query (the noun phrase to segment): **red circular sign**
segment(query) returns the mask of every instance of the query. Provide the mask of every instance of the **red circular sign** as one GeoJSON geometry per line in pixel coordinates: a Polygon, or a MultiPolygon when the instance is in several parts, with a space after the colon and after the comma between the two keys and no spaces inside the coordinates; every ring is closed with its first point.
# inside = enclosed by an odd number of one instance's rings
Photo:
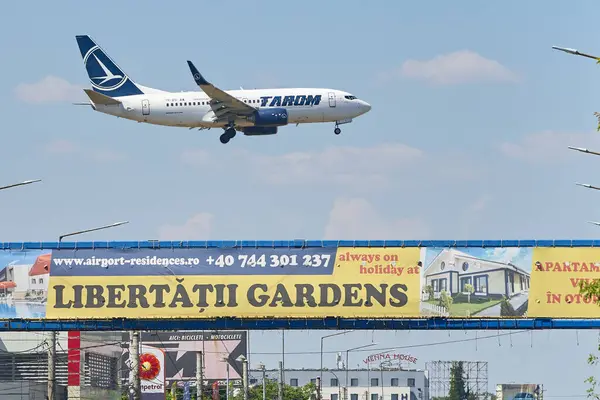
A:
{"type": "Polygon", "coordinates": [[[160,371],[160,363],[156,356],[152,354],[148,353],[144,353],[140,355],[140,378],[143,380],[151,380],[157,377],[160,371]]]}

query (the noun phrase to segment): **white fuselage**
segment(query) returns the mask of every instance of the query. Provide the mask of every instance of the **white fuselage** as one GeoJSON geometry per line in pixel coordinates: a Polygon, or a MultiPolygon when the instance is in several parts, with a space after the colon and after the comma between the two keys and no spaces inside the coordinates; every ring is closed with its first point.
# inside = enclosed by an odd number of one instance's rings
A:
{"type": "MultiPolygon", "coordinates": [[[[227,91],[228,94],[257,109],[284,108],[288,111],[288,124],[334,122],[346,122],[367,112],[371,109],[369,104],[343,91],[328,89],[302,88],[291,88],[287,89],[260,89],[227,91]]],[[[215,123],[217,106],[210,104],[211,99],[203,92],[165,92],[156,90],[148,93],[117,98],[122,104],[109,105],[95,104],[94,110],[126,119],[158,125],[195,128],[225,127],[228,122],[221,120],[215,123]]],[[[255,126],[252,121],[243,117],[236,117],[234,124],[238,127],[255,126]]]]}

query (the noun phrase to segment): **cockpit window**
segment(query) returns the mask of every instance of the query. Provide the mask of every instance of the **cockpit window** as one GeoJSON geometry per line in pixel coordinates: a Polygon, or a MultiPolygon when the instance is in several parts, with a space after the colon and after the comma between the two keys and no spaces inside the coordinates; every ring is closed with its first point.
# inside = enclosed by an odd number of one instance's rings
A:
{"type": "Polygon", "coordinates": [[[357,99],[357,97],[352,95],[348,95],[344,96],[344,97],[349,100],[353,100],[357,99]]]}

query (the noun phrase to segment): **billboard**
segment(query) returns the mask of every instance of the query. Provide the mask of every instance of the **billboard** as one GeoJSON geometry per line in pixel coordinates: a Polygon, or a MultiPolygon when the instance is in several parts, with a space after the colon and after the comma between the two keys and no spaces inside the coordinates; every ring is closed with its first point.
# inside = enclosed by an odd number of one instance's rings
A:
{"type": "Polygon", "coordinates": [[[542,385],[536,384],[516,384],[498,384],[496,387],[496,395],[498,400],[541,400],[543,396],[543,389],[542,385]]]}
{"type": "Polygon", "coordinates": [[[478,317],[522,317],[585,318],[598,316],[598,305],[578,294],[579,280],[600,278],[600,247],[452,247],[448,246],[378,247],[339,247],[333,246],[289,247],[267,246],[218,248],[206,246],[202,247],[145,248],[107,247],[92,249],[0,250],[0,319],[18,318],[75,319],[111,319],[115,318],[152,319],[236,317],[241,318],[313,318],[326,317],[357,318],[408,318],[437,316],[453,318],[478,317]]]}
{"type": "MultiPolygon", "coordinates": [[[[169,388],[175,381],[180,387],[187,381],[194,387],[196,383],[196,370],[197,352],[203,352],[203,384],[206,390],[216,382],[220,386],[225,386],[228,378],[231,385],[238,387],[242,387],[242,364],[240,356],[248,357],[247,350],[247,331],[229,331],[225,332],[205,331],[171,331],[169,332],[141,332],[140,342],[143,347],[156,348],[164,354],[161,364],[162,366],[163,380],[169,388]]],[[[129,376],[129,350],[127,346],[124,351],[121,361],[122,378],[125,383],[129,376]]],[[[123,343],[130,343],[129,332],[123,332],[123,343]]]]}

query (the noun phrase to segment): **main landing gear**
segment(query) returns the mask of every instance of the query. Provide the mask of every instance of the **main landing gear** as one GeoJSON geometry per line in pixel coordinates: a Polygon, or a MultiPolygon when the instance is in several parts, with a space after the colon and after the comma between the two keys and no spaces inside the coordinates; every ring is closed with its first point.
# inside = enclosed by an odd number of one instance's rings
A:
{"type": "Polygon", "coordinates": [[[232,127],[228,127],[230,128],[225,129],[225,131],[220,137],[220,139],[221,143],[226,144],[232,139],[236,136],[236,130],[232,127]]]}
{"type": "Polygon", "coordinates": [[[336,125],[335,130],[334,128],[334,132],[337,136],[338,135],[341,133],[341,129],[336,125]]]}

